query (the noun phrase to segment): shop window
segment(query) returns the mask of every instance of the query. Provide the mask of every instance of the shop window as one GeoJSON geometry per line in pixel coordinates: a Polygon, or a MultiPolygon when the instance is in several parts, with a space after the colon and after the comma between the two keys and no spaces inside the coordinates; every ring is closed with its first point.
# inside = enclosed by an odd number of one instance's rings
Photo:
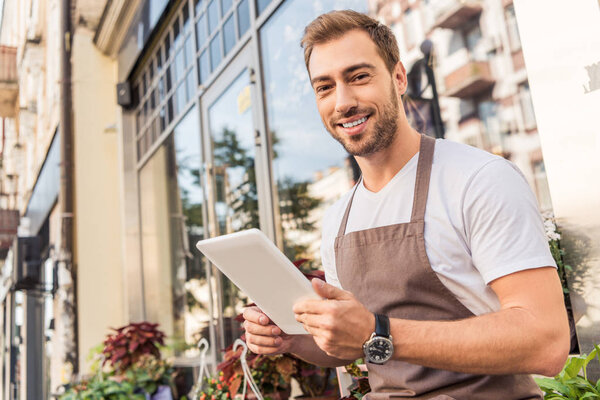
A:
{"type": "Polygon", "coordinates": [[[260,33],[269,131],[272,145],[271,153],[273,174],[276,190],[273,194],[275,206],[277,237],[278,244],[290,259],[308,258],[314,266],[320,265],[320,224],[324,211],[353,185],[354,174],[349,156],[324,128],[315,105],[314,95],[305,70],[302,52],[298,48],[304,26],[320,14],[332,10],[335,6],[363,11],[367,11],[367,1],[359,0],[342,2],[309,0],[285,1],[262,28],[260,33]]]}
{"type": "Polygon", "coordinates": [[[198,294],[198,290],[209,291],[201,253],[190,251],[190,245],[204,238],[202,211],[204,196],[199,174],[201,162],[200,131],[197,112],[194,107],[175,128],[173,132],[146,163],[139,173],[143,277],[144,281],[144,301],[148,319],[160,323],[161,328],[170,336],[192,342],[192,332],[185,332],[184,315],[186,311],[192,313],[200,323],[195,330],[207,330],[210,323],[210,304],[198,294]],[[194,287],[186,293],[186,280],[194,281],[194,287]]]}

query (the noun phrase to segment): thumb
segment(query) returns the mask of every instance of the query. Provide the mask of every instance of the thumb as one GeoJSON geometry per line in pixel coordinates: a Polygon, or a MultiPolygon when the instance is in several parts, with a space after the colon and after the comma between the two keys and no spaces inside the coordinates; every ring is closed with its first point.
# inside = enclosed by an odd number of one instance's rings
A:
{"type": "Polygon", "coordinates": [[[349,299],[350,293],[346,291],[331,285],[322,280],[318,278],[314,278],[311,282],[314,289],[317,294],[323,298],[330,299],[340,299],[338,300],[349,299]]]}

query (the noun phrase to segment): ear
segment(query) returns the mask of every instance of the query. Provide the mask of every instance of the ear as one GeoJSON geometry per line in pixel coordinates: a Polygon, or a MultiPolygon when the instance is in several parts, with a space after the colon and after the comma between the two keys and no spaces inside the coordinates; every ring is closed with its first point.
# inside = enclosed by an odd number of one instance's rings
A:
{"type": "Polygon", "coordinates": [[[396,87],[399,97],[406,93],[407,87],[407,77],[405,68],[402,62],[400,61],[396,64],[392,73],[392,79],[396,87]]]}

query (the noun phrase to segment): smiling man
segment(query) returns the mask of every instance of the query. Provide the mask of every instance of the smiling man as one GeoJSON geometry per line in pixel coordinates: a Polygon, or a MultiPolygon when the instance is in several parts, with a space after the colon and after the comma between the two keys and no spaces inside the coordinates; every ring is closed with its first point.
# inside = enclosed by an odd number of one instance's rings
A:
{"type": "Polygon", "coordinates": [[[299,302],[293,310],[310,335],[287,336],[256,307],[244,311],[247,344],[254,353],[267,354],[291,352],[308,361],[322,365],[343,365],[357,358],[367,359],[372,399],[388,398],[449,399],[542,399],[541,392],[528,373],[553,375],[560,370],[568,354],[569,332],[560,283],[547,244],[535,198],[521,173],[508,161],[472,147],[421,135],[409,125],[401,100],[407,85],[405,69],[400,61],[396,40],[390,29],[367,16],[353,11],[336,11],[320,16],[307,26],[302,42],[306,64],[322,121],[329,133],[357,160],[363,176],[356,186],[329,209],[323,221],[322,258],[327,282],[313,280],[313,288],[324,299],[299,302]]]}

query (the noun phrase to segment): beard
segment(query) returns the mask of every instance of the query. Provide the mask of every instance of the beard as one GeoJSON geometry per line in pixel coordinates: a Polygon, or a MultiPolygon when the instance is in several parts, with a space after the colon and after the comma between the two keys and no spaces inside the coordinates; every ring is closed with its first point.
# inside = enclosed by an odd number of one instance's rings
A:
{"type": "MultiPolygon", "coordinates": [[[[366,130],[359,134],[351,136],[339,135],[335,129],[338,123],[333,120],[329,123],[334,129],[328,130],[334,139],[340,143],[348,153],[354,156],[365,156],[376,153],[390,146],[396,135],[399,112],[399,104],[395,88],[392,84],[392,88],[388,102],[384,104],[379,120],[376,121],[373,127],[373,132],[366,130]]],[[[371,108],[353,108],[339,118],[348,118],[360,114],[368,114],[370,119],[375,110],[371,108]]]]}

